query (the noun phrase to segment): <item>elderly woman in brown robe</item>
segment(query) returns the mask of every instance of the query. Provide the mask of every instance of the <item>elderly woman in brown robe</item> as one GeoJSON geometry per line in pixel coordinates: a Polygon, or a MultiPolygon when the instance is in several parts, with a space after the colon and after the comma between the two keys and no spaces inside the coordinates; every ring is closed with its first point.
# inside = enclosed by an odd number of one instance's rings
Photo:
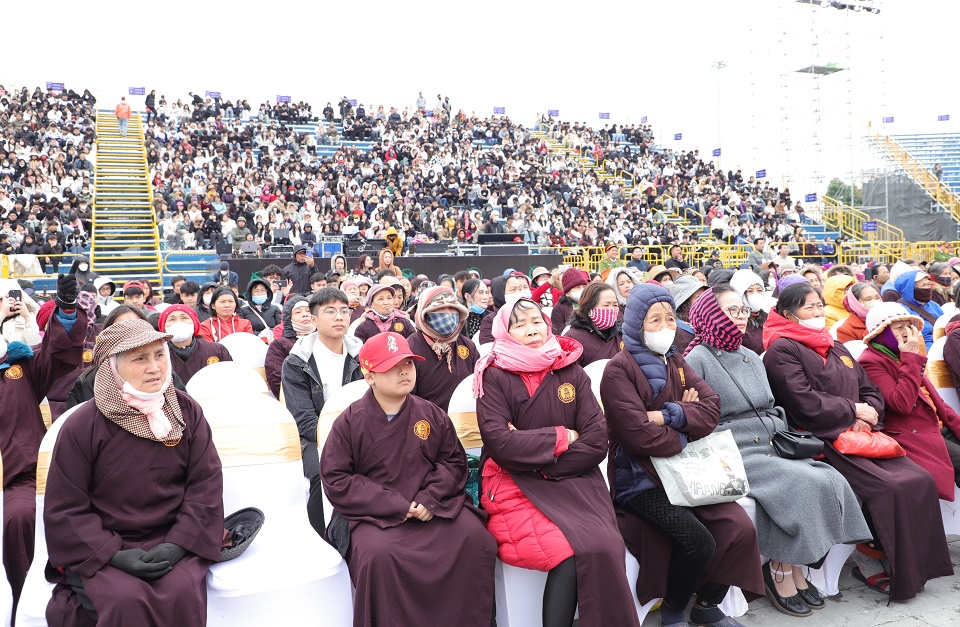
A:
{"type": "Polygon", "coordinates": [[[461,381],[472,374],[479,354],[472,341],[460,333],[468,313],[467,308],[458,301],[452,289],[446,286],[437,286],[426,289],[420,296],[416,316],[418,331],[407,338],[412,351],[425,359],[416,362],[417,380],[412,393],[435,404],[443,411],[447,411],[453,392],[461,381]]]}
{"type": "Polygon", "coordinates": [[[605,420],[582,367],[576,363],[582,349],[575,340],[554,336],[538,304],[526,297],[505,305],[493,318],[494,347],[478,362],[474,386],[479,427],[483,441],[481,505],[490,515],[488,530],[497,538],[499,559],[510,565],[549,572],[543,596],[542,627],[569,627],[579,604],[580,626],[589,627],[639,625],[625,573],[625,550],[598,466],[605,454],[607,443],[605,420]]]}
{"type": "Polygon", "coordinates": [[[56,584],[46,617],[51,626],[127,626],[206,625],[206,576],[210,563],[219,558],[223,532],[222,477],[220,461],[200,405],[173,387],[166,334],[158,332],[143,320],[119,322],[99,334],[93,361],[99,367],[95,381],[96,399],[79,407],[62,427],[52,456],[44,504],[44,524],[49,556],[47,579],[56,584]]]}
{"type": "Polygon", "coordinates": [[[662,596],[661,617],[663,626],[687,625],[685,610],[695,592],[697,596],[689,621],[701,625],[735,627],[741,624],[718,608],[731,585],[739,586],[750,601],[763,595],[764,591],[756,531],[745,510],[733,502],[687,508],[671,504],[650,457],[668,457],[681,453],[689,438],[702,438],[715,431],[720,415],[720,398],[680,356],[674,343],[677,325],[671,293],[659,285],[643,284],[631,289],[624,316],[624,350],[610,361],[605,370],[600,389],[611,436],[608,473],[620,529],[627,546],[640,562],[640,577],[636,587],[641,604],[662,596]]]}
{"type": "Polygon", "coordinates": [[[824,304],[820,294],[807,282],[789,285],[780,293],[777,306],[771,310],[764,328],[765,355],[763,359],[776,403],[784,408],[790,427],[810,431],[825,442],[824,459],[845,477],[860,500],[875,540],[871,545],[858,545],[854,576],[880,592],[888,592],[894,601],[915,597],[927,580],[953,573],[942,522],[935,481],[929,473],[908,458],[874,459],[839,453],[832,443],[845,431],[871,431],[883,429],[884,396],[841,343],[835,343],[825,328],[824,304]],[[891,571],[888,576],[879,560],[885,553],[891,571]]]}

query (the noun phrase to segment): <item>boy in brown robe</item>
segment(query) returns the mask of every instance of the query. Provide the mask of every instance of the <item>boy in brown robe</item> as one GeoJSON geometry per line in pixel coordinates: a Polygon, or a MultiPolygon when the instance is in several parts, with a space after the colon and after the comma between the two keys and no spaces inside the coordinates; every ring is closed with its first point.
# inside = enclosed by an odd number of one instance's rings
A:
{"type": "Polygon", "coordinates": [[[411,394],[417,377],[413,362],[422,358],[412,353],[404,337],[388,331],[370,338],[360,351],[359,360],[371,389],[337,418],[323,449],[319,466],[324,490],[335,511],[331,528],[347,519],[349,528],[349,548],[344,550],[355,590],[354,626],[429,625],[489,626],[492,621],[496,543],[484,526],[484,513],[465,502],[466,456],[448,416],[433,404],[411,394]]]}

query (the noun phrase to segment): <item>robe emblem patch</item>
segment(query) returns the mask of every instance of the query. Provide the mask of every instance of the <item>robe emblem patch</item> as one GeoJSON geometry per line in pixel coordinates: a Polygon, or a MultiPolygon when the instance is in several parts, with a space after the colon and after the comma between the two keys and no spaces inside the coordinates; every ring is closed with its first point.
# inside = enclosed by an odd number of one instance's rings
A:
{"type": "Polygon", "coordinates": [[[422,440],[427,440],[430,434],[430,424],[424,420],[419,420],[414,426],[414,434],[422,440]]]}
{"type": "Polygon", "coordinates": [[[93,360],[93,351],[88,349],[83,351],[82,355],[82,359],[84,363],[91,363],[93,360]]]}
{"type": "Polygon", "coordinates": [[[211,356],[213,357],[208,358],[206,362],[207,366],[215,363],[219,363],[219,358],[215,356],[211,356]]]}
{"type": "Polygon", "coordinates": [[[404,327],[403,323],[399,322],[396,322],[393,327],[395,331],[399,333],[403,331],[404,327]]]}
{"type": "Polygon", "coordinates": [[[466,360],[469,356],[469,348],[466,346],[460,345],[457,350],[458,355],[461,359],[466,360]]]}
{"type": "Polygon", "coordinates": [[[15,380],[22,378],[23,374],[23,368],[19,365],[12,365],[6,370],[5,374],[6,378],[10,379],[15,380]]]}
{"type": "Polygon", "coordinates": [[[852,369],[854,368],[854,363],[852,359],[850,357],[846,356],[841,356],[840,358],[842,362],[845,365],[849,368],[852,369]]]}
{"type": "Polygon", "coordinates": [[[624,343],[622,340],[619,344],[619,350],[621,350],[621,352],[624,348],[624,343]]]}
{"type": "Polygon", "coordinates": [[[576,391],[574,386],[569,383],[565,383],[560,385],[557,392],[559,400],[564,403],[569,403],[575,400],[576,396],[576,391]]]}

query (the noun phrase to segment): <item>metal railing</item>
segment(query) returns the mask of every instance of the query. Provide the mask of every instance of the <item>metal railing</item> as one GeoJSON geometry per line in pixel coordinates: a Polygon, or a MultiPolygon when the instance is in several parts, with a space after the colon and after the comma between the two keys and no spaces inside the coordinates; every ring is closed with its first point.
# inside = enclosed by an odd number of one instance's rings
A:
{"type": "Polygon", "coordinates": [[[886,135],[874,134],[867,136],[891,161],[901,169],[915,182],[938,204],[948,210],[954,219],[960,221],[960,197],[947,187],[928,169],[893,138],[886,135]]]}
{"type": "Polygon", "coordinates": [[[873,218],[864,211],[847,205],[841,201],[825,195],[821,212],[823,224],[841,232],[843,235],[861,240],[874,241],[896,241],[905,239],[903,230],[884,221],[873,218]],[[877,230],[865,231],[864,225],[868,222],[875,223],[877,230]]]}

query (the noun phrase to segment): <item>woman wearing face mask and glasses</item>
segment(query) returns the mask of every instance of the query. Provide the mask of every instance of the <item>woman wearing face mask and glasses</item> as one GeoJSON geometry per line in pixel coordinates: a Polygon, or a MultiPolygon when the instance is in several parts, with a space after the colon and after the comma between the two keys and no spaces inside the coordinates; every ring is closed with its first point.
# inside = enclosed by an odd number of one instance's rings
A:
{"type": "Polygon", "coordinates": [[[687,625],[686,608],[695,592],[697,598],[689,617],[689,623],[741,626],[718,607],[732,584],[740,587],[749,601],[764,594],[756,532],[746,512],[734,502],[686,508],[671,504],[650,457],[670,457],[681,452],[690,438],[704,438],[716,429],[720,415],[720,397],[685,361],[674,345],[677,326],[673,297],[660,285],[644,284],[635,286],[628,297],[623,326],[624,350],[608,363],[599,389],[611,437],[608,471],[618,522],[628,549],[640,559],[640,577],[636,585],[641,604],[661,596],[661,619],[663,626],[687,625]]]}
{"type": "Polygon", "coordinates": [[[906,457],[887,459],[874,459],[839,453],[832,443],[845,431],[874,431],[883,429],[884,400],[881,393],[843,345],[833,340],[825,328],[824,306],[820,294],[806,281],[783,288],[776,307],[770,312],[764,331],[765,354],[763,360],[776,404],[786,409],[788,425],[796,429],[809,431],[824,441],[824,459],[845,477],[860,501],[874,538],[870,545],[859,545],[855,556],[854,576],[880,592],[889,593],[892,600],[905,600],[916,596],[927,580],[953,573],[943,529],[936,485],[931,475],[906,457]],[[890,560],[890,574],[886,572],[880,560],[884,555],[890,560]]]}
{"type": "Polygon", "coordinates": [[[580,299],[580,305],[571,319],[569,328],[564,335],[577,341],[584,348],[578,362],[581,366],[603,359],[610,359],[622,350],[621,324],[617,321],[620,313],[616,292],[609,284],[593,282],[585,287],[580,299]]]}

